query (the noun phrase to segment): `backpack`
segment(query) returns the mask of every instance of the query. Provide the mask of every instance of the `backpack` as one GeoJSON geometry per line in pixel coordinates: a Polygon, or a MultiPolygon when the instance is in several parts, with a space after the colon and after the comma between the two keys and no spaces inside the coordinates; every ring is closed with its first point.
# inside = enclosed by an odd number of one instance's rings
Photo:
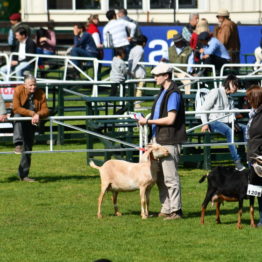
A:
{"type": "MultiPolygon", "coordinates": [[[[195,102],[195,112],[199,112],[201,112],[201,108],[203,105],[205,101],[207,95],[210,91],[209,89],[205,88],[198,88],[197,93],[196,91],[195,102]]],[[[202,114],[198,114],[196,113],[195,116],[195,118],[200,119],[202,114]]]]}

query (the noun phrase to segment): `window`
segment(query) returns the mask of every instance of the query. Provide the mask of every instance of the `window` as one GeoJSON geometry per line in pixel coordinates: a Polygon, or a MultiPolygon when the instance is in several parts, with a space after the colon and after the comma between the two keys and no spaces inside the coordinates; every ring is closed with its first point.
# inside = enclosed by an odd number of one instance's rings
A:
{"type": "Polygon", "coordinates": [[[127,9],[142,9],[142,0],[127,0],[127,9]]]}
{"type": "MultiPolygon", "coordinates": [[[[150,0],[150,8],[153,9],[173,9],[177,3],[177,1],[175,0],[150,0]]],[[[197,8],[197,0],[178,0],[178,6],[176,6],[177,10],[179,8],[197,8]]]]}
{"type": "Polygon", "coordinates": [[[62,0],[64,1],[58,0],[48,0],[48,9],[72,9],[72,0],[62,0]]]}
{"type": "Polygon", "coordinates": [[[76,2],[76,9],[99,9],[101,8],[100,4],[100,0],[75,0],[76,2]]]}
{"type": "Polygon", "coordinates": [[[112,9],[117,9],[121,8],[130,9],[142,9],[142,0],[109,0],[109,8],[112,9]]]}
{"type": "Polygon", "coordinates": [[[174,0],[151,0],[150,5],[151,9],[173,9],[174,7],[174,0]]]}
{"type": "Polygon", "coordinates": [[[179,8],[196,8],[198,7],[197,0],[179,0],[179,8]]]}

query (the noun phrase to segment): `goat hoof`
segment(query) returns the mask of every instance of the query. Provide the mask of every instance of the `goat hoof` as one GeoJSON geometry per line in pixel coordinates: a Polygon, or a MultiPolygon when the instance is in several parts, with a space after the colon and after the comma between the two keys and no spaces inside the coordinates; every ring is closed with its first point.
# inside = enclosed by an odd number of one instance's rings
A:
{"type": "Polygon", "coordinates": [[[122,216],[122,213],[121,212],[117,212],[116,211],[115,216],[122,216]]]}
{"type": "Polygon", "coordinates": [[[255,224],[250,224],[251,228],[257,228],[257,225],[255,224]]]}
{"type": "Polygon", "coordinates": [[[103,218],[101,214],[98,214],[97,217],[98,219],[102,219],[103,218]]]}
{"type": "Polygon", "coordinates": [[[238,230],[239,229],[243,229],[243,226],[238,224],[237,225],[238,230]]]}
{"type": "Polygon", "coordinates": [[[142,219],[147,219],[149,217],[147,216],[142,216],[142,219]]]}

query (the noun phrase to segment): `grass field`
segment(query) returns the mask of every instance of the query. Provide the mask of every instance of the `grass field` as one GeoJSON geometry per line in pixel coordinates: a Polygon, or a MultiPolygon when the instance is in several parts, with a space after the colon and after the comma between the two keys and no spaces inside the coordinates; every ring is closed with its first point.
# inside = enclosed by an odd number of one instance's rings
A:
{"type": "MultiPolygon", "coordinates": [[[[27,183],[18,181],[16,174],[17,167],[20,159],[19,155],[1,155],[0,198],[0,262],[20,262],[93,261],[100,258],[107,258],[114,261],[260,261],[259,249],[262,236],[260,229],[252,229],[249,225],[249,217],[246,200],[243,218],[243,230],[236,230],[237,208],[237,203],[226,203],[222,208],[221,225],[215,225],[215,207],[208,206],[205,225],[200,225],[200,207],[206,191],[206,183],[199,184],[198,180],[207,171],[197,170],[181,169],[182,190],[184,219],[175,221],[165,221],[157,217],[152,217],[146,220],[141,220],[139,215],[140,211],[139,196],[138,192],[126,193],[119,194],[119,206],[123,217],[114,217],[110,193],[106,195],[102,209],[104,217],[101,221],[96,218],[97,204],[100,182],[97,170],[92,169],[87,166],[85,153],[61,153],[57,154],[35,154],[32,158],[31,177],[36,178],[39,183],[27,183]]],[[[157,188],[154,187],[151,194],[151,213],[156,215],[160,208],[157,188]]],[[[40,150],[47,149],[47,145],[35,146],[33,150],[40,150]]],[[[2,147],[1,151],[12,151],[12,147],[2,147]]],[[[73,144],[62,148],[77,148],[73,144]]],[[[259,213],[256,209],[256,220],[259,213]]]]}

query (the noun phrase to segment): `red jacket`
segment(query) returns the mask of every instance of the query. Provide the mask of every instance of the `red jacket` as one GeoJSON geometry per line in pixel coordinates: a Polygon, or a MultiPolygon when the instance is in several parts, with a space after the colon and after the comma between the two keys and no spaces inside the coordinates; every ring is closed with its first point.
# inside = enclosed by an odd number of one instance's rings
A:
{"type": "Polygon", "coordinates": [[[91,34],[95,33],[99,33],[98,27],[94,24],[90,23],[92,24],[89,24],[86,30],[86,32],[90,33],[91,34]]]}

